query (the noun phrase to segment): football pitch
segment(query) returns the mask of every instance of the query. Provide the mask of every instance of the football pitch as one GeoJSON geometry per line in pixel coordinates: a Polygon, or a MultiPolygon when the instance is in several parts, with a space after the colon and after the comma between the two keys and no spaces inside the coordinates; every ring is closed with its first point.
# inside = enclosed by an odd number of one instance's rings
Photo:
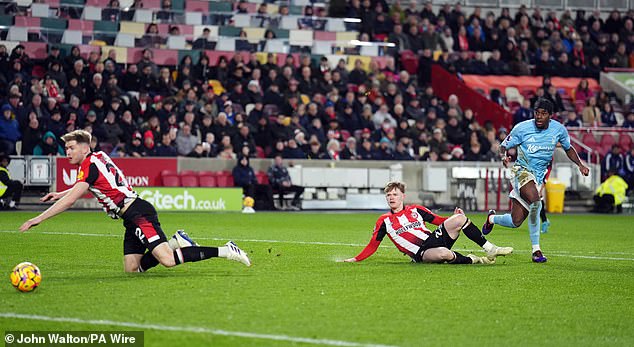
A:
{"type": "MultiPolygon", "coordinates": [[[[559,346],[634,346],[634,220],[633,216],[551,215],[551,232],[542,235],[542,247],[549,260],[544,265],[530,262],[530,244],[526,225],[514,230],[497,226],[488,239],[499,245],[516,247],[513,255],[498,258],[496,265],[411,264],[386,238],[376,254],[360,264],[335,262],[358,254],[371,237],[371,230],[380,213],[278,213],[236,214],[160,213],[161,225],[169,238],[177,228],[183,228],[202,245],[219,246],[232,239],[250,255],[253,266],[248,268],[239,263],[220,259],[185,264],[172,269],[157,267],[144,274],[123,274],[123,229],[121,221],[113,221],[100,212],[67,212],[23,234],[16,231],[23,221],[36,214],[27,212],[0,213],[0,331],[118,330],[145,331],[145,346],[472,346],[507,346],[530,345],[559,346]],[[26,260],[37,264],[43,273],[42,285],[31,293],[20,293],[10,285],[9,274],[14,265],[26,260]]],[[[462,234],[453,248],[461,253],[485,254],[462,234]]],[[[468,214],[481,227],[485,215],[468,214]]]]}

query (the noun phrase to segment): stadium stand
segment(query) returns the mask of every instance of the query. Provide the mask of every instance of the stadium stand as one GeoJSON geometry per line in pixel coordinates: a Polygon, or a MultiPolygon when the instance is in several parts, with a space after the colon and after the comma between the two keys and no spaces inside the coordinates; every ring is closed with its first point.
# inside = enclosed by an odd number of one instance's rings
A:
{"type": "MultiPolygon", "coordinates": [[[[159,0],[145,0],[141,6],[121,7],[116,0],[63,0],[44,3],[3,3],[0,34],[0,96],[19,125],[18,147],[8,134],[0,133],[3,151],[20,147],[22,155],[29,155],[48,130],[58,137],[67,130],[86,128],[98,138],[97,148],[107,149],[113,157],[178,155],[209,158],[233,158],[240,153],[261,159],[281,152],[285,158],[448,161],[466,159],[459,156],[478,142],[480,160],[497,160],[494,150],[513,124],[513,115],[521,111],[524,98],[533,103],[537,95],[545,95],[561,107],[557,119],[567,124],[579,149],[581,142],[602,159],[614,143],[626,152],[631,148],[634,123],[633,103],[601,88],[598,74],[609,69],[631,69],[634,61],[634,13],[624,1],[623,10],[585,12],[544,8],[486,9],[471,6],[469,14],[459,5],[420,3],[415,9],[384,1],[347,1],[345,9],[306,1],[266,3],[239,1],[173,1],[168,9],[159,0]],[[357,145],[348,149],[348,136],[355,136],[357,145]],[[142,134],[141,143],[134,144],[134,132],[142,134]],[[105,121],[112,112],[115,122],[105,121]],[[59,111],[61,119],[50,117],[59,111]]],[[[226,175],[163,176],[170,184],[187,180],[187,184],[231,186],[226,175]]]]}

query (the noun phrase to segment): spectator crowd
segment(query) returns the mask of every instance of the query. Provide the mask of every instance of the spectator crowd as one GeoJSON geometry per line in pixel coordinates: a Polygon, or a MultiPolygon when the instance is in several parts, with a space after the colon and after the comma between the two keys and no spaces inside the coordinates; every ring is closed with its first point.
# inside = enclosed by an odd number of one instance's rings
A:
{"type": "MultiPolygon", "coordinates": [[[[545,75],[543,87],[534,92],[552,99],[557,106],[562,104],[556,88],[549,83],[549,76],[582,77],[595,78],[604,67],[631,67],[634,36],[632,25],[634,10],[623,15],[616,11],[603,21],[596,12],[589,16],[579,10],[574,19],[568,11],[558,18],[551,12],[520,8],[513,18],[507,8],[498,16],[475,9],[471,15],[464,14],[459,4],[443,7],[436,14],[428,2],[420,9],[413,7],[403,8],[398,1],[390,6],[384,1],[350,0],[342,15],[361,19],[358,28],[362,40],[393,42],[395,47],[386,49],[386,66],[381,68],[373,62],[366,68],[359,59],[350,70],[344,59],[332,65],[326,56],[316,60],[309,54],[300,54],[298,61],[290,54],[280,66],[275,54],[269,53],[262,63],[255,54],[232,53],[213,61],[200,50],[184,56],[176,66],[158,66],[154,61],[152,48],[145,48],[138,63],[125,65],[118,61],[115,50],[95,51],[83,56],[77,46],[67,54],[52,44],[48,57],[42,61],[32,60],[22,44],[10,50],[0,44],[0,91],[3,102],[0,120],[0,152],[17,153],[16,142],[21,141],[20,155],[64,155],[59,136],[76,129],[85,129],[93,134],[93,148],[106,151],[113,157],[180,156],[227,159],[281,156],[288,159],[467,161],[497,160],[498,144],[508,135],[508,129],[478,123],[473,112],[453,94],[446,102],[438,98],[429,83],[433,51],[442,50],[438,63],[456,73],[545,75]],[[418,73],[412,76],[402,67],[399,51],[414,51],[419,58],[418,73]],[[485,63],[478,59],[483,51],[491,51],[491,58],[485,63]]],[[[561,113],[566,126],[592,125],[618,125],[607,94],[593,94],[582,80],[575,96],[586,104],[580,112],[561,113]]],[[[531,118],[531,100],[527,99],[515,114],[515,122],[531,118]]],[[[634,127],[634,113],[629,112],[621,122],[623,127],[634,127]]],[[[308,29],[322,24],[316,20],[304,23],[308,29]]]]}

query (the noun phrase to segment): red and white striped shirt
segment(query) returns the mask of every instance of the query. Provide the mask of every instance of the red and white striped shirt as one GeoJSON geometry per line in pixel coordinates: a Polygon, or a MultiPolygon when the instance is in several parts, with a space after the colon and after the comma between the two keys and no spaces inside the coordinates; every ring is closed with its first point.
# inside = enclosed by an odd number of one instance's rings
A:
{"type": "Polygon", "coordinates": [[[354,258],[358,261],[361,261],[372,255],[377,249],[386,234],[399,250],[408,256],[413,257],[419,254],[421,248],[425,241],[431,236],[433,232],[427,228],[426,223],[431,223],[435,225],[440,225],[448,218],[439,216],[429,210],[425,207],[418,205],[405,206],[403,210],[397,213],[389,212],[380,216],[376,223],[371,240],[361,253],[354,258]]]}
{"type": "Polygon", "coordinates": [[[120,169],[114,163],[110,157],[102,151],[90,153],[81,163],[77,177],[77,182],[85,182],[89,184],[89,190],[102,205],[104,209],[111,217],[115,218],[117,214],[124,205],[138,196],[129,184],[120,169]]]}

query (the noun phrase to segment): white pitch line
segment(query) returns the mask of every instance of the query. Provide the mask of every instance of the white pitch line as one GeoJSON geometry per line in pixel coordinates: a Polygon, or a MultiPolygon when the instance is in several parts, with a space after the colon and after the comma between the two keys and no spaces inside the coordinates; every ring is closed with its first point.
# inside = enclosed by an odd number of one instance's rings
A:
{"type": "MultiPolygon", "coordinates": [[[[367,244],[349,243],[326,242],[312,241],[271,240],[263,239],[238,239],[232,238],[233,241],[242,242],[275,243],[297,244],[304,245],[316,245],[339,246],[363,247],[367,244]]],[[[559,253],[555,252],[549,252],[549,255],[561,257],[589,259],[625,261],[634,261],[634,258],[618,257],[591,256],[587,255],[574,255],[564,251],[559,253]]],[[[31,232],[36,234],[57,235],[88,236],[86,237],[109,237],[120,238],[124,235],[107,234],[85,233],[55,232],[31,232]]],[[[230,238],[202,237],[196,237],[197,240],[201,240],[224,241],[230,238]]],[[[617,252],[606,252],[606,254],[625,255],[632,255],[631,253],[617,252]]],[[[470,251],[468,252],[480,251],[473,249],[464,249],[456,248],[455,251],[470,251]]],[[[514,250],[514,253],[531,253],[530,251],[518,250],[514,250]]],[[[16,231],[0,230],[0,233],[17,233],[16,231]]],[[[390,245],[381,245],[380,248],[390,248],[390,245]]],[[[589,252],[593,254],[597,252],[589,252]]]]}
{"type": "Polygon", "coordinates": [[[171,326],[156,324],[144,324],[129,322],[123,322],[107,320],[97,320],[66,317],[55,317],[39,315],[22,314],[9,312],[4,313],[0,312],[0,318],[6,318],[32,320],[71,323],[94,325],[117,326],[129,328],[169,331],[187,332],[216,335],[278,341],[284,341],[298,343],[304,343],[318,345],[340,346],[347,347],[397,347],[389,345],[361,343],[337,340],[325,339],[317,339],[284,335],[263,334],[247,332],[233,331],[200,327],[171,326]]]}

